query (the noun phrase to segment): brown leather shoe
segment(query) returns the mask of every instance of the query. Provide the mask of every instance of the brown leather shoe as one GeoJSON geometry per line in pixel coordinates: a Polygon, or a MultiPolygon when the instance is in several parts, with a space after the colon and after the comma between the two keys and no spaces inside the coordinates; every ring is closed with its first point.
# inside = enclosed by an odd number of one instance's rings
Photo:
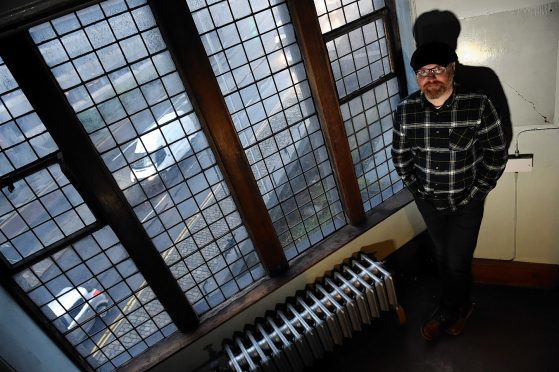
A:
{"type": "Polygon", "coordinates": [[[448,323],[447,319],[445,315],[440,308],[437,308],[426,323],[424,323],[420,330],[423,338],[427,341],[432,341],[436,339],[441,333],[443,329],[445,329],[448,323]]]}
{"type": "Polygon", "coordinates": [[[440,335],[442,327],[442,323],[440,320],[436,319],[431,319],[421,327],[420,331],[423,338],[427,341],[432,341],[436,339],[440,335]]]}
{"type": "Polygon", "coordinates": [[[475,306],[475,302],[471,302],[467,307],[461,309],[459,315],[458,319],[454,322],[445,327],[445,332],[450,335],[454,336],[458,336],[463,332],[466,322],[471,315],[475,306]]]}

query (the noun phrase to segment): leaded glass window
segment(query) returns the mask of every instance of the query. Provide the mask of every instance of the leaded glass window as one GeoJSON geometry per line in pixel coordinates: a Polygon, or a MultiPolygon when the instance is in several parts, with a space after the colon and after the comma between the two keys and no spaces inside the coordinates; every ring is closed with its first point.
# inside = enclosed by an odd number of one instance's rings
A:
{"type": "Polygon", "coordinates": [[[214,1],[210,6],[198,1],[187,1],[247,157],[287,257],[293,259],[311,246],[346,224],[332,170],[310,91],[306,74],[286,3],[282,1],[214,1]]]}
{"type": "Polygon", "coordinates": [[[1,125],[3,184],[0,190],[0,252],[10,267],[13,280],[52,324],[93,368],[101,370],[113,370],[154,344],[176,331],[176,327],[110,227],[101,224],[65,172],[60,159],[51,155],[58,153],[58,147],[4,63],[1,59],[0,72],[2,108],[2,117],[8,119],[1,125]]]}
{"type": "Polygon", "coordinates": [[[264,272],[211,150],[151,11],[145,1],[111,1],[98,4],[32,28],[30,33],[60,86],[105,163],[194,308],[200,315],[216,306],[263,276],[264,272]]]}
{"type": "Polygon", "coordinates": [[[382,0],[344,1],[315,0],[314,2],[320,21],[321,29],[329,57],[353,162],[364,208],[366,212],[392,196],[403,188],[403,183],[396,173],[392,162],[390,149],[392,141],[392,114],[401,97],[393,61],[394,55],[388,36],[386,3],[382,0]]]}
{"type": "Polygon", "coordinates": [[[390,146],[392,139],[392,113],[400,100],[397,79],[394,78],[341,105],[341,110],[353,160],[360,191],[366,213],[370,210],[402,189],[403,184],[395,169],[391,160],[390,146]]]}
{"type": "Polygon", "coordinates": [[[385,5],[385,0],[313,0],[318,14],[321,30],[323,34],[343,26],[361,18],[377,10],[382,9],[385,5]]]}
{"type": "Polygon", "coordinates": [[[348,95],[361,89],[368,87],[393,71],[389,58],[385,28],[385,24],[382,18],[359,27],[326,43],[330,59],[339,98],[342,99],[348,95]]]}
{"type": "Polygon", "coordinates": [[[113,370],[157,342],[176,331],[176,327],[110,228],[105,227],[67,246],[46,258],[16,274],[14,279],[23,290],[53,324],[87,361],[91,367],[100,370],[113,370]]]}
{"type": "Polygon", "coordinates": [[[62,172],[59,164],[54,164],[30,175],[2,189],[0,195],[0,251],[9,262],[13,264],[33,254],[38,252],[94,223],[96,219],[77,191],[62,172]]]}
{"type": "Polygon", "coordinates": [[[2,59],[0,57],[0,176],[22,167],[55,152],[58,148],[46,130],[42,122],[33,109],[2,59]]]}

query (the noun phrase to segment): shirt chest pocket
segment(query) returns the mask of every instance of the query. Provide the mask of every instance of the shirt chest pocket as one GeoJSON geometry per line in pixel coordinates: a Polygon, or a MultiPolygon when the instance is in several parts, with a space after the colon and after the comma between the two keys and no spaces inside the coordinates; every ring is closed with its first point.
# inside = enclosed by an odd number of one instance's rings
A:
{"type": "Polygon", "coordinates": [[[475,126],[467,126],[463,127],[457,127],[450,129],[449,138],[449,149],[455,151],[463,151],[469,149],[472,145],[474,141],[475,137],[475,126]]]}

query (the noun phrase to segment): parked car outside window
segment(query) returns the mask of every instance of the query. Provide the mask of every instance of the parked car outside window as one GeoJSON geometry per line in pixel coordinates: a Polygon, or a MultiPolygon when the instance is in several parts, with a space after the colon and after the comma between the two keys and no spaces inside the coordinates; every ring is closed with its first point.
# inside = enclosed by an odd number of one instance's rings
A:
{"type": "MultiPolygon", "coordinates": [[[[60,318],[68,331],[96,316],[105,316],[109,305],[109,300],[107,296],[98,289],[94,288],[90,291],[83,287],[65,287],[56,295],[56,299],[47,304],[55,316],[60,318]]],[[[87,327],[91,328],[94,322],[89,322],[87,327]]]]}

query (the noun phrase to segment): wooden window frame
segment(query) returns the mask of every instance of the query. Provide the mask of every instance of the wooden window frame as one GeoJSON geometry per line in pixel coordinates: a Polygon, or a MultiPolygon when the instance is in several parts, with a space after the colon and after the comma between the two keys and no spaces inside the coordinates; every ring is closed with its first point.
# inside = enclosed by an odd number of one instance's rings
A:
{"type": "MultiPolygon", "coordinates": [[[[143,369],[189,345],[376,225],[413,200],[408,191],[403,190],[365,214],[340,110],[340,106],[323,37],[313,1],[286,0],[293,23],[340,194],[343,207],[349,223],[303,254],[289,266],[262,198],[253,175],[193,20],[184,0],[148,0],[187,91],[243,220],[269,278],[263,278],[232,298],[224,305],[211,310],[199,319],[107,169],[42,59],[28,33],[28,28],[57,16],[81,9],[100,2],[79,0],[70,1],[50,0],[37,5],[30,1],[14,10],[0,11],[0,54],[21,88],[59,146],[64,166],[69,170],[70,178],[100,221],[111,226],[142,273],[181,332],[177,332],[127,363],[122,369],[143,369]]],[[[0,256],[0,281],[32,317],[76,364],[86,370],[91,370],[90,366],[42,314],[12,279],[15,269],[38,261],[53,251],[49,250],[25,260],[14,269],[0,256]]],[[[385,17],[395,74],[398,78],[401,97],[406,93],[402,55],[397,25],[394,0],[386,0],[385,17]]],[[[59,155],[48,160],[59,163],[59,155]]],[[[11,180],[2,179],[5,185],[11,180]]],[[[11,177],[22,177],[22,173],[11,177]]]]}

